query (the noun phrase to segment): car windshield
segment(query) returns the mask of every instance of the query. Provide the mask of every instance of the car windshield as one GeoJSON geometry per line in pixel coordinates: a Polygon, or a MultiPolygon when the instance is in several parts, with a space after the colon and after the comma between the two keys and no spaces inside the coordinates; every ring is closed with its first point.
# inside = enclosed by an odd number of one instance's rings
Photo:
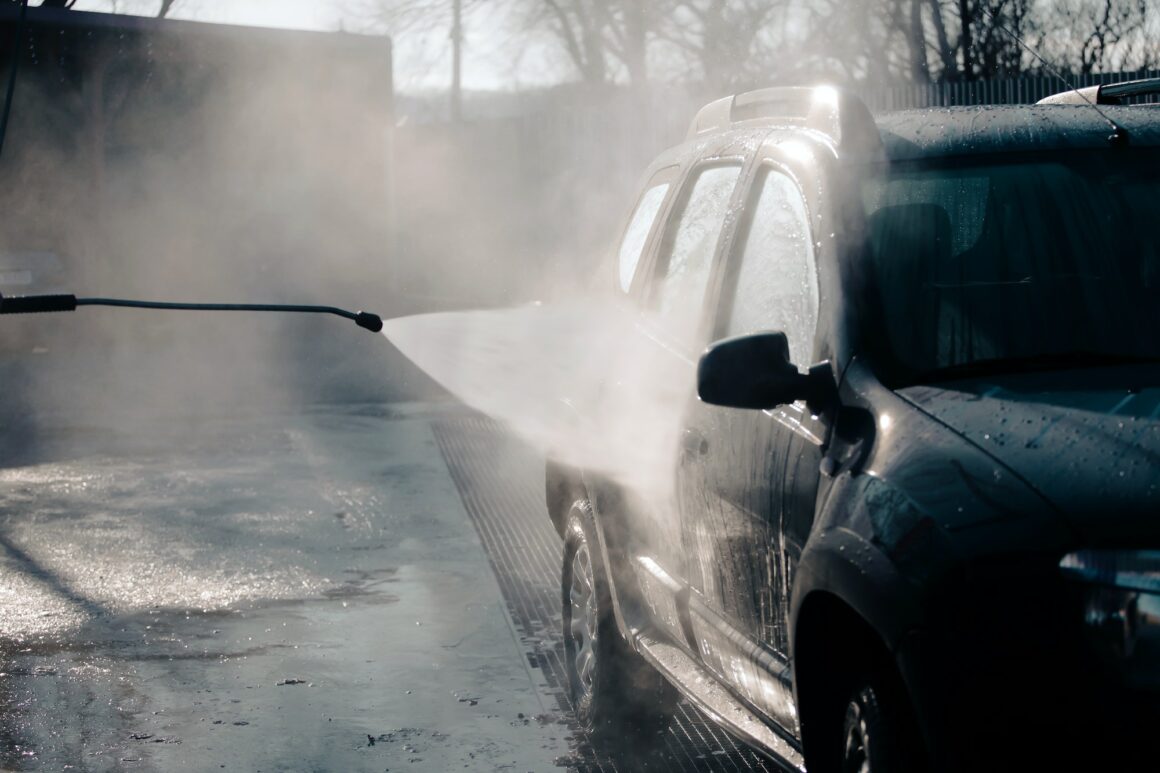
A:
{"type": "Polygon", "coordinates": [[[893,165],[866,180],[861,193],[867,216],[867,244],[873,276],[871,295],[873,346],[890,382],[912,383],[987,373],[1125,361],[1160,360],[1160,151],[1111,149],[969,161],[893,165]]]}

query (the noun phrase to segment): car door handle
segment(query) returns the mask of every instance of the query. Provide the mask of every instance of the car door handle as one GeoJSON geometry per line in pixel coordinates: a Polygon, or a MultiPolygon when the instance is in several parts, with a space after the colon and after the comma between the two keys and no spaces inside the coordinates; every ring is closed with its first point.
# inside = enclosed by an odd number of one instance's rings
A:
{"type": "Polygon", "coordinates": [[[681,445],[682,447],[682,454],[684,458],[690,459],[707,454],[709,449],[709,444],[707,438],[700,432],[694,429],[687,429],[683,432],[681,445]]]}

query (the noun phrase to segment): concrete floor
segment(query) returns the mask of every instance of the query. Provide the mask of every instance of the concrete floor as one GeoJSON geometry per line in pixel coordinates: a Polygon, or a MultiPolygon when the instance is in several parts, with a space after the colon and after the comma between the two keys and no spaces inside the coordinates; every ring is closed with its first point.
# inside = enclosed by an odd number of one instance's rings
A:
{"type": "Polygon", "coordinates": [[[201,417],[194,422],[164,418],[126,434],[117,422],[63,416],[38,418],[36,454],[0,470],[0,766],[14,770],[550,770],[569,753],[568,731],[516,643],[498,586],[431,435],[431,419],[459,409],[452,406],[355,404],[237,417],[201,417]]]}

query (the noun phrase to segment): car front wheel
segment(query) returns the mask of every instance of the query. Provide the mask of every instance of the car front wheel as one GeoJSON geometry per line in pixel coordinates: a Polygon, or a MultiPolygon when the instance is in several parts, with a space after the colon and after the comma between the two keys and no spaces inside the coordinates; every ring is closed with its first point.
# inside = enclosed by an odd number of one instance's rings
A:
{"type": "Polygon", "coordinates": [[[613,613],[607,575],[599,549],[591,508],[587,503],[579,502],[573,506],[566,523],[562,574],[563,630],[566,666],[572,702],[580,727],[598,742],[614,739],[636,750],[653,744],[667,725],[677,699],[673,687],[631,648],[619,633],[613,613]]]}
{"type": "Polygon", "coordinates": [[[903,730],[905,723],[898,713],[901,706],[891,699],[890,692],[872,680],[859,685],[852,693],[846,705],[843,726],[842,773],[910,773],[920,769],[914,756],[909,753],[909,743],[903,730]]]}

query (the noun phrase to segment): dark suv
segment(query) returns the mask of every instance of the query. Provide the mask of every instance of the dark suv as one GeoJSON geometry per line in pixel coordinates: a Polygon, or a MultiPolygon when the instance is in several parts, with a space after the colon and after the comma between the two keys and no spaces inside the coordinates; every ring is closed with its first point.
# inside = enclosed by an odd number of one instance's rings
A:
{"type": "Polygon", "coordinates": [[[832,88],[762,90],[711,103],[698,113],[686,142],[652,163],[616,253],[618,291],[639,310],[638,329],[697,374],[682,421],[672,511],[663,513],[606,477],[550,462],[547,486],[550,513],[565,542],[562,579],[564,634],[573,695],[581,723],[597,734],[646,741],[662,726],[679,692],[745,741],[790,769],[879,771],[1018,768],[1095,761],[1104,769],[1149,760],[1146,740],[1160,720],[1160,110],[1114,104],[1120,95],[1156,91],[1157,82],[1060,95],[1052,105],[915,110],[874,118],[857,98],[832,88]]]}

